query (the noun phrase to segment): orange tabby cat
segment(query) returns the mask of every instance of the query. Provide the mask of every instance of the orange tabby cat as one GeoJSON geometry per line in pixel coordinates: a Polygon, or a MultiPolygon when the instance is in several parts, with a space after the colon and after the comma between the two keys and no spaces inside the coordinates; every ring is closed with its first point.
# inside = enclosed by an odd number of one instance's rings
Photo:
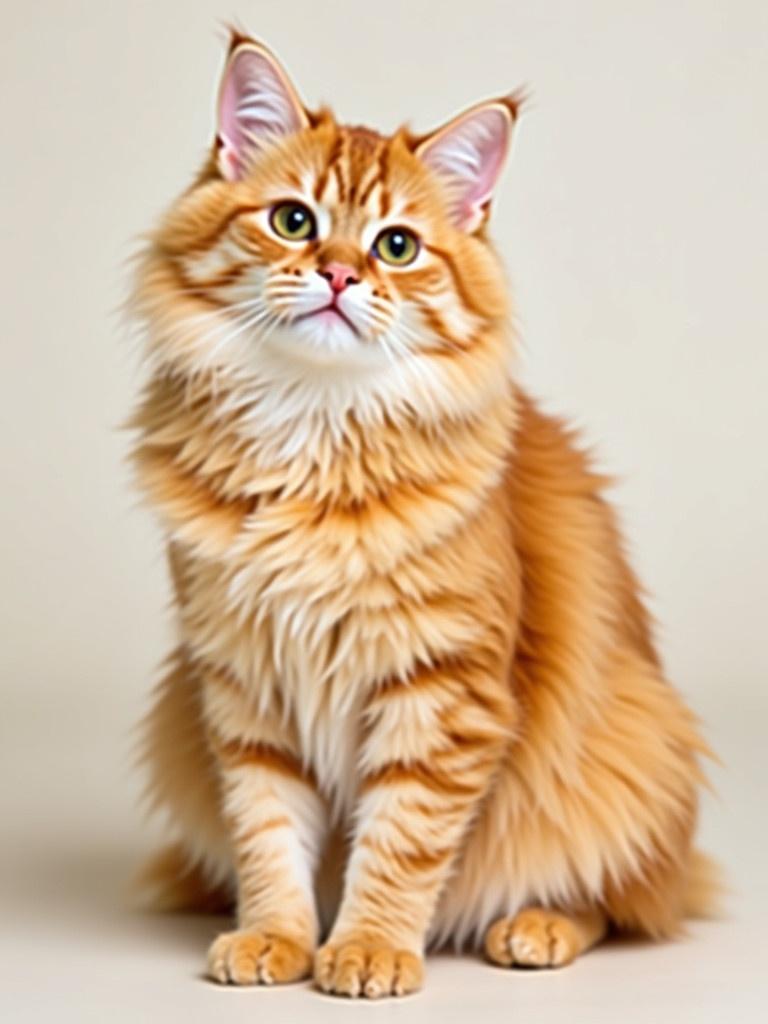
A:
{"type": "Polygon", "coordinates": [[[219,96],[217,145],[199,176],[155,230],[141,269],[136,303],[147,334],[149,381],[135,417],[137,474],[166,532],[179,618],[179,643],[144,727],[153,799],[170,811],[179,839],[149,871],[165,903],[205,905],[237,895],[237,928],[214,941],[207,964],[213,979],[238,984],[289,982],[311,974],[325,992],[373,997],[408,993],[421,985],[426,944],[483,942],[488,958],[501,965],[558,966],[600,941],[609,925],[666,937],[709,902],[707,862],[692,850],[703,744],[693,717],[663,676],[638,588],[597,475],[562,424],[542,414],[513,379],[514,342],[504,275],[486,232],[489,207],[519,107],[513,96],[479,104],[427,136],[341,126],[328,110],[307,111],[277,60],[260,44],[238,36],[232,43],[219,96]]]}

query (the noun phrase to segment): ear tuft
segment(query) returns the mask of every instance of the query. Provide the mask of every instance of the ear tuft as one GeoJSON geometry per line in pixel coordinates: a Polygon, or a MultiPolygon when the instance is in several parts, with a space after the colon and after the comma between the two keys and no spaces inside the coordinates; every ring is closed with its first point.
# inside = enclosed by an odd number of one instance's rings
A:
{"type": "Polygon", "coordinates": [[[502,170],[510,144],[512,129],[518,110],[518,100],[513,96],[501,100],[483,103],[461,114],[444,126],[420,141],[416,149],[417,155],[446,182],[452,206],[452,216],[457,226],[468,232],[474,231],[483,223],[487,207],[491,199],[502,170]]]}
{"type": "Polygon", "coordinates": [[[233,45],[223,74],[218,103],[218,165],[220,173],[228,180],[236,180],[242,177],[254,153],[278,139],[306,127],[309,123],[307,115],[297,93],[277,59],[265,48],[250,40],[233,39],[233,45]]]}

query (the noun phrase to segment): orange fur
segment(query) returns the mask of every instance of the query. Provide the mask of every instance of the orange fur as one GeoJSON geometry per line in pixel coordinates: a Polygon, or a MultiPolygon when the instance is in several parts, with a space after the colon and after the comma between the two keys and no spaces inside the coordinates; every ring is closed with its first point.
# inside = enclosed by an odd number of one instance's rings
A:
{"type": "MultiPolygon", "coordinates": [[[[419,986],[426,942],[485,943],[497,963],[563,964],[603,936],[607,923],[657,936],[674,934],[686,912],[705,909],[710,893],[692,844],[704,746],[691,713],[663,676],[645,609],[599,477],[562,423],[541,413],[512,377],[513,343],[504,275],[485,232],[487,202],[459,227],[449,190],[428,162],[429,139],[339,126],[329,112],[293,111],[301,127],[262,147],[233,181],[220,174],[221,140],[198,179],[161,222],[146,253],[137,288],[137,309],[146,326],[150,376],[134,420],[136,473],[167,534],[179,616],[180,644],[144,728],[144,749],[154,801],[170,810],[181,845],[153,874],[176,899],[237,879],[239,927],[212,946],[209,971],[220,981],[269,983],[303,976],[323,933],[327,939],[314,964],[318,985],[345,995],[399,994],[419,986]],[[296,304],[319,268],[338,264],[351,269],[368,299],[366,327],[355,337],[299,335],[296,304]],[[370,226],[394,218],[418,231],[422,244],[419,263],[393,272],[370,254],[370,226]],[[300,191],[327,227],[303,245],[287,244],[270,231],[263,211],[300,191]],[[320,872],[343,878],[339,896],[320,914],[314,888],[320,872]],[[250,295],[263,303],[252,321],[238,319],[250,295]],[[350,830],[351,844],[338,843],[338,829],[350,830]]],[[[273,61],[257,44],[238,39],[230,63],[244,50],[273,61]]],[[[517,115],[505,101],[491,104],[489,118],[517,115]]]]}

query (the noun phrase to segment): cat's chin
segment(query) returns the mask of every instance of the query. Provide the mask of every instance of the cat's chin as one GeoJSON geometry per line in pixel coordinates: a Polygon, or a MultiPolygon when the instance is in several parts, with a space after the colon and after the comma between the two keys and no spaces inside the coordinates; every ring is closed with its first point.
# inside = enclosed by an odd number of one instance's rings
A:
{"type": "Polygon", "coordinates": [[[386,355],[376,340],[363,338],[359,332],[346,321],[332,313],[324,312],[294,321],[270,333],[264,344],[272,357],[283,357],[287,360],[317,366],[377,369],[387,365],[386,355]]]}

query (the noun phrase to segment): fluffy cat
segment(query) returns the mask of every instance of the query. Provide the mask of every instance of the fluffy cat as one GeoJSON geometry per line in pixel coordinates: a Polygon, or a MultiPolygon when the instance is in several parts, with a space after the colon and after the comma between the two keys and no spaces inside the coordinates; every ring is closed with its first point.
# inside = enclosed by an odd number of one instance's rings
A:
{"type": "Polygon", "coordinates": [[[339,125],[329,110],[307,111],[276,57],[257,42],[233,37],[219,94],[217,141],[201,173],[155,229],[140,267],[135,309],[146,330],[149,378],[134,418],[136,472],[167,536],[180,640],[144,725],[143,748],[153,801],[168,810],[178,838],[148,869],[164,904],[201,906],[236,899],[237,928],[216,938],[209,952],[209,974],[221,983],[285,983],[311,974],[325,992],[373,997],[405,994],[421,986],[427,944],[482,945],[498,965],[559,966],[599,941],[610,925],[664,938],[709,905],[708,863],[692,847],[704,745],[692,715],[663,676],[640,593],[598,476],[563,424],[541,413],[513,378],[514,341],[504,274],[486,232],[489,208],[519,109],[516,96],[477,104],[428,136],[339,125]]]}

